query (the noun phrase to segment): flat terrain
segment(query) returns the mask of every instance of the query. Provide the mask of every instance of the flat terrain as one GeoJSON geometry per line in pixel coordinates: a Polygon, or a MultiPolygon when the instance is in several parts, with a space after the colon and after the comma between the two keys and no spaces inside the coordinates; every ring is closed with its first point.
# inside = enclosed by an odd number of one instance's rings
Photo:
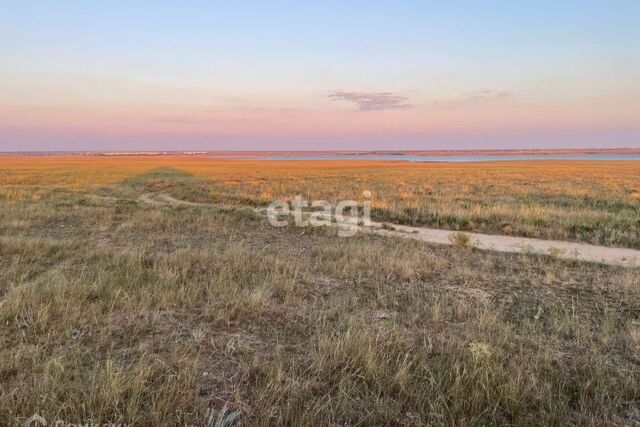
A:
{"type": "MultiPolygon", "coordinates": [[[[2,157],[0,169],[0,195],[10,199],[20,199],[23,192],[42,194],[59,187],[81,191],[108,183],[114,183],[159,167],[174,168],[192,176],[173,188],[173,196],[185,200],[244,205],[265,205],[277,198],[289,200],[299,193],[309,200],[324,199],[333,202],[348,199],[359,199],[365,189],[373,193],[373,219],[377,221],[446,229],[536,238],[578,241],[592,244],[640,249],[640,161],[545,161],[449,164],[381,161],[292,161],[230,160],[185,156],[125,157],[68,156],[64,157],[2,157]]],[[[160,192],[165,184],[160,178],[151,189],[160,192]]]]}
{"type": "MultiPolygon", "coordinates": [[[[374,234],[395,238],[403,238],[438,244],[453,245],[492,251],[515,253],[525,253],[547,255],[563,259],[592,262],[629,267],[640,267],[640,250],[591,245],[583,243],[569,242],[557,240],[547,240],[454,231],[376,222],[369,220],[365,226],[362,218],[359,225],[353,225],[357,228],[354,232],[374,234]]],[[[138,201],[153,205],[161,205],[209,207],[219,209],[245,209],[260,215],[268,219],[268,208],[248,205],[244,206],[233,206],[215,203],[197,202],[177,199],[169,194],[163,193],[143,193],[138,197],[138,201]]],[[[311,208],[306,208],[301,211],[301,217],[309,217],[315,210],[311,208]]],[[[115,203],[121,200],[114,197],[90,195],[115,203]]],[[[339,226],[334,211],[329,216],[334,227],[339,226]]],[[[295,212],[291,210],[288,214],[290,223],[295,224],[295,212]]]]}
{"type": "Polygon", "coordinates": [[[179,157],[111,158],[79,157],[43,158],[5,157],[0,165],[0,384],[0,425],[15,425],[35,413],[72,422],[110,421],[141,425],[182,424],[205,425],[226,406],[242,425],[404,424],[408,425],[545,424],[629,425],[640,421],[640,270],[564,260],[551,256],[500,253],[364,234],[340,239],[333,228],[274,228],[254,212],[233,206],[261,206],[277,196],[336,199],[358,198],[364,189],[374,192],[374,220],[562,239],[637,248],[640,170],[637,162],[536,162],[497,164],[431,165],[388,162],[266,162],[179,157]],[[224,204],[228,207],[141,203],[140,195],[162,193],[187,201],[224,204]]]}

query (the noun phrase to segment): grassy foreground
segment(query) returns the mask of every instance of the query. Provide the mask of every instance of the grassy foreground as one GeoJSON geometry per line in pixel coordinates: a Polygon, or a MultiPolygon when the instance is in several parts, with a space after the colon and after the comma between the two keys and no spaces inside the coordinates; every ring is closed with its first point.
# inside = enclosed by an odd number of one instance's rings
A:
{"type": "MultiPolygon", "coordinates": [[[[199,207],[148,206],[135,201],[140,192],[162,190],[178,196],[211,197],[211,182],[182,171],[158,168],[136,176],[124,168],[110,171],[111,184],[84,187],[80,174],[69,186],[56,184],[55,170],[33,182],[6,184],[0,210],[0,425],[15,425],[34,413],[69,422],[123,422],[136,425],[202,425],[226,405],[243,425],[405,424],[410,425],[542,424],[625,425],[640,421],[640,271],[521,255],[499,254],[368,236],[337,238],[331,229],[273,228],[250,211],[199,207]]],[[[87,182],[95,182],[102,170],[87,168],[87,182]]]]}

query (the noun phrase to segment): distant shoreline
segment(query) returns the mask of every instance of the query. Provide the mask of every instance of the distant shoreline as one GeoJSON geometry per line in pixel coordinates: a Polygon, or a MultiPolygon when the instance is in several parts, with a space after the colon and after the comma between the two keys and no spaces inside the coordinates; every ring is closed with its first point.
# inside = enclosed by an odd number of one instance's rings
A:
{"type": "Polygon", "coordinates": [[[640,154],[640,148],[609,148],[601,149],[586,148],[582,149],[520,149],[508,150],[502,149],[490,150],[486,149],[478,150],[351,150],[330,150],[326,151],[316,150],[258,150],[254,151],[242,150],[225,151],[221,150],[203,151],[70,151],[34,151],[0,152],[0,156],[105,156],[109,157],[116,156],[166,156],[170,155],[201,156],[227,158],[237,156],[289,156],[312,155],[385,156],[436,156],[479,156],[488,155],[493,156],[530,155],[534,156],[555,155],[621,154],[640,154]]]}

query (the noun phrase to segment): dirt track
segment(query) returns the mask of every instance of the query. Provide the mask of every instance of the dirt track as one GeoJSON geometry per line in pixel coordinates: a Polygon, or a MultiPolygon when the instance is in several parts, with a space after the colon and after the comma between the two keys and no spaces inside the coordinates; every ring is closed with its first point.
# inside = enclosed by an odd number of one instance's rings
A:
{"type": "MultiPolygon", "coordinates": [[[[470,239],[471,246],[484,250],[492,250],[500,252],[529,253],[545,254],[564,259],[569,259],[623,266],[640,266],[640,250],[616,248],[571,242],[552,240],[546,240],[518,237],[464,232],[470,239]]],[[[393,230],[378,228],[373,231],[377,234],[408,238],[432,243],[453,244],[451,239],[452,231],[400,225],[393,225],[393,230]]],[[[374,227],[381,227],[382,224],[374,223],[374,227]]]]}
{"type": "MultiPolygon", "coordinates": [[[[483,250],[492,250],[500,252],[521,253],[531,253],[549,255],[559,258],[629,267],[640,267],[640,250],[599,246],[581,243],[552,240],[546,240],[518,237],[465,232],[470,240],[470,246],[483,250]]],[[[406,226],[393,224],[389,225],[373,222],[371,227],[360,226],[360,231],[369,231],[379,235],[412,239],[431,243],[453,245],[452,235],[456,233],[448,230],[406,226]]],[[[146,193],[139,196],[139,201],[149,204],[158,205],[177,205],[225,208],[239,208],[235,206],[231,206],[183,201],[164,193],[154,194],[146,193]]],[[[246,206],[245,208],[261,214],[265,213],[267,209],[246,206]]]]}

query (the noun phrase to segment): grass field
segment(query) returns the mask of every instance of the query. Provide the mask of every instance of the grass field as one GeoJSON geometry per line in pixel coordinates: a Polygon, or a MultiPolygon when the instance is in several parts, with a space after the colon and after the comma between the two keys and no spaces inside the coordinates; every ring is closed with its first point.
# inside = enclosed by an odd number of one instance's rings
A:
{"type": "MultiPolygon", "coordinates": [[[[321,199],[332,201],[359,198],[365,189],[373,193],[373,220],[458,230],[587,242],[609,246],[640,248],[640,161],[550,161],[448,164],[354,161],[276,161],[212,159],[185,156],[137,157],[110,158],[100,157],[3,157],[0,169],[0,196],[11,199],[43,194],[56,188],[64,188],[82,191],[109,183],[114,183],[159,167],[168,167],[181,170],[196,177],[173,191],[187,200],[261,205],[278,198],[290,199],[299,193],[310,200],[321,199]]],[[[155,188],[160,189],[163,184],[159,179],[155,188]]]]}
{"type": "Polygon", "coordinates": [[[152,206],[136,200],[141,193],[161,191],[186,200],[258,205],[280,196],[304,195],[310,199],[358,198],[364,189],[374,192],[375,219],[453,228],[586,241],[639,248],[639,162],[555,162],[439,165],[359,162],[264,162],[252,160],[221,160],[175,156],[136,158],[66,157],[0,157],[0,425],[16,425],[34,413],[69,422],[123,422],[135,425],[205,425],[227,405],[240,425],[480,425],[531,424],[634,425],[640,418],[640,271],[523,254],[503,254],[364,235],[338,239],[333,228],[275,228],[249,210],[191,206],[152,206]]]}

